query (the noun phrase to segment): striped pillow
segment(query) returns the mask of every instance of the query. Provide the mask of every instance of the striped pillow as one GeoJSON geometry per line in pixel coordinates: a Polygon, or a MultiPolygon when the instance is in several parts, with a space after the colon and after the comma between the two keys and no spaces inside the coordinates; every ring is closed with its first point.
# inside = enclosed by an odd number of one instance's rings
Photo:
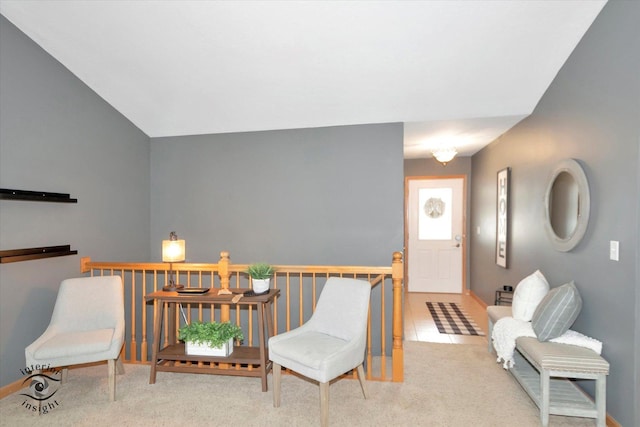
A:
{"type": "Polygon", "coordinates": [[[539,341],[547,341],[558,337],[564,334],[572,325],[578,316],[582,307],[582,300],[576,287],[573,281],[551,290],[542,300],[536,309],[532,318],[532,327],[539,341]]]}

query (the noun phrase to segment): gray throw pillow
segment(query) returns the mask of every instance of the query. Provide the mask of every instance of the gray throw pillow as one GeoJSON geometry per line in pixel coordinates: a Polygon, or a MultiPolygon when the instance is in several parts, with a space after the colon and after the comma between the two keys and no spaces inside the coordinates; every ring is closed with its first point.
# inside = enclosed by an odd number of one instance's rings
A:
{"type": "Polygon", "coordinates": [[[573,281],[551,290],[542,300],[534,312],[532,319],[532,327],[539,341],[547,341],[558,337],[564,334],[572,325],[578,316],[582,307],[582,300],[576,287],[573,281]]]}

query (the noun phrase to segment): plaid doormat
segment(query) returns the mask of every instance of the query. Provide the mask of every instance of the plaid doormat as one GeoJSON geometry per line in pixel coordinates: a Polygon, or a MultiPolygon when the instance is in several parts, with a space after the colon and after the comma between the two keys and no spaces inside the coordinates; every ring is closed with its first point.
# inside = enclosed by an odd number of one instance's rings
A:
{"type": "Polygon", "coordinates": [[[484,336],[485,334],[457,303],[441,302],[426,302],[427,306],[431,314],[440,333],[448,334],[469,335],[484,336]]]}

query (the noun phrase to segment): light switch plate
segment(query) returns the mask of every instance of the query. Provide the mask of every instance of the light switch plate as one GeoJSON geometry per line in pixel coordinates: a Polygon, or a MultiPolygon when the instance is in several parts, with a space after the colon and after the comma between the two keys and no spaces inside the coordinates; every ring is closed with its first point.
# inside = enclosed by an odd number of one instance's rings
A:
{"type": "Polygon", "coordinates": [[[610,260],[619,261],[619,242],[617,241],[610,241],[610,260]]]}

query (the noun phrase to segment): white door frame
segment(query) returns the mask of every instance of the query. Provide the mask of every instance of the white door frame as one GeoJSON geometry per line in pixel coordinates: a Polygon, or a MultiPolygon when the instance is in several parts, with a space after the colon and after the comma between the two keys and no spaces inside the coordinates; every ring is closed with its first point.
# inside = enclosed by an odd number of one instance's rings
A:
{"type": "Polygon", "coordinates": [[[467,175],[440,175],[438,176],[413,176],[405,177],[405,190],[404,213],[404,264],[405,292],[408,292],[409,287],[408,284],[411,279],[408,274],[409,252],[408,246],[409,232],[409,182],[415,180],[427,180],[450,179],[462,179],[463,183],[462,212],[463,212],[462,227],[463,232],[462,245],[462,285],[461,294],[468,294],[467,283],[467,194],[467,175]]]}

